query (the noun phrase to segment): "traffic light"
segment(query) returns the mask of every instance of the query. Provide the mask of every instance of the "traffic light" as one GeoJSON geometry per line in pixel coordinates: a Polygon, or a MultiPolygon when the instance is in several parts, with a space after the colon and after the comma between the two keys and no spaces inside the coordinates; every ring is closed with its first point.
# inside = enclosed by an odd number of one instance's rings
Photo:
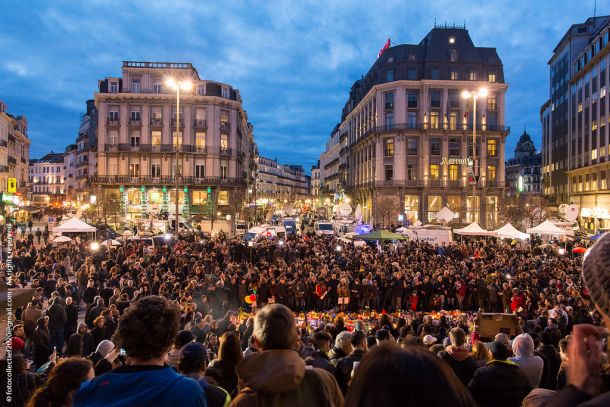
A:
{"type": "Polygon", "coordinates": [[[125,189],[124,190],[124,186],[121,186],[119,187],[120,193],[124,193],[125,189]]]}
{"type": "Polygon", "coordinates": [[[211,194],[212,190],[212,188],[210,187],[207,188],[207,193],[210,194],[211,194]]]}
{"type": "Polygon", "coordinates": [[[141,186],[140,190],[141,192],[145,192],[146,190],[145,186],[141,186]]]}
{"type": "Polygon", "coordinates": [[[183,190],[185,194],[188,193],[188,188],[186,185],[183,189],[183,190]]]}
{"type": "Polygon", "coordinates": [[[165,193],[167,193],[167,187],[165,186],[162,187],[162,192],[165,193]]]}

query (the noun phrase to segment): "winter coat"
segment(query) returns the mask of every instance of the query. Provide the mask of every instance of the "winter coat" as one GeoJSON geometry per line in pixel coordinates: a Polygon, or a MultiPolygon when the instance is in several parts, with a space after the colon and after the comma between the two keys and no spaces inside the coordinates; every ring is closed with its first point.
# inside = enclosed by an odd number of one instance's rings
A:
{"type": "Polygon", "coordinates": [[[610,405],[610,392],[606,392],[594,398],[590,395],[580,390],[573,386],[567,386],[562,390],[557,392],[549,401],[545,406],[552,407],[605,407],[610,405]]]}
{"type": "Polygon", "coordinates": [[[522,401],[531,389],[527,377],[517,364],[509,361],[492,360],[486,365],[477,369],[473,377],[468,386],[469,391],[479,405],[479,407],[520,407],[522,401]]]}
{"type": "Polygon", "coordinates": [[[48,327],[50,331],[57,330],[63,330],[65,325],[67,321],[67,316],[65,308],[62,304],[56,302],[49,307],[46,314],[49,318],[49,323],[48,327]]]}
{"type": "Polygon", "coordinates": [[[349,355],[345,357],[340,359],[337,363],[335,376],[340,387],[344,395],[347,391],[348,385],[350,380],[354,362],[358,362],[365,356],[365,351],[358,350],[354,350],[349,355]]]}
{"type": "Polygon", "coordinates": [[[71,336],[68,341],[65,354],[68,356],[78,356],[83,357],[89,355],[95,351],[94,343],[94,339],[92,335],[88,332],[81,336],[80,334],[76,333],[71,336]],[[81,352],[81,348],[80,350],[81,338],[83,341],[83,347],[81,352]]]}
{"type": "Polygon", "coordinates": [[[539,387],[552,390],[555,390],[557,386],[557,377],[561,363],[561,358],[557,351],[553,345],[546,345],[542,344],[536,351],[535,354],[543,359],[544,364],[542,376],[539,387]]]}
{"type": "Polygon", "coordinates": [[[231,407],[268,406],[288,406],[292,407],[311,406],[343,406],[343,397],[333,376],[325,370],[316,368],[306,369],[305,363],[294,350],[270,350],[255,353],[244,359],[237,367],[240,391],[231,403],[231,407]]]}
{"type": "Polygon", "coordinates": [[[467,349],[461,347],[457,348],[449,345],[446,350],[440,351],[437,355],[448,364],[462,383],[466,386],[468,385],[478,367],[476,362],[469,353],[467,349]]]}

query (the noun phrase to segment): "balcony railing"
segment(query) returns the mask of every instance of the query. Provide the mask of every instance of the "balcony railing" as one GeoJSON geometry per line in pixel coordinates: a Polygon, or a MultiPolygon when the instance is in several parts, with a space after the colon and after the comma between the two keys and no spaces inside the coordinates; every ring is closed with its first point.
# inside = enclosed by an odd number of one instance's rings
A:
{"type": "Polygon", "coordinates": [[[161,118],[151,118],[150,123],[151,127],[162,127],[163,125],[163,119],[161,118]]]}
{"type": "Polygon", "coordinates": [[[6,140],[0,140],[0,147],[7,147],[8,145],[8,141],[6,140]]]}
{"type": "Polygon", "coordinates": [[[17,162],[15,157],[9,156],[8,157],[8,163],[11,164],[16,164],[16,162],[17,162]]]}
{"type": "Polygon", "coordinates": [[[195,119],[194,122],[194,127],[198,129],[203,129],[207,128],[207,120],[203,119],[195,119]]]}
{"type": "Polygon", "coordinates": [[[128,125],[132,127],[140,127],[142,126],[142,122],[141,119],[129,119],[128,125]]]}
{"type": "MultiPolygon", "coordinates": [[[[96,176],[92,178],[94,184],[127,185],[170,185],[175,184],[176,180],[174,176],[151,177],[149,176],[115,176],[110,175],[106,176],[96,176]]],[[[180,185],[222,186],[232,187],[245,186],[245,181],[240,178],[203,177],[187,176],[183,177],[179,177],[178,181],[180,185]]]]}
{"type": "MultiPolygon", "coordinates": [[[[143,144],[133,145],[129,143],[122,143],[118,144],[104,144],[104,152],[152,152],[175,153],[177,147],[173,144],[143,144]]],[[[226,156],[230,156],[233,152],[232,148],[226,148],[215,146],[204,146],[188,144],[180,144],[178,147],[180,153],[197,153],[212,154],[226,156]]]]}
{"type": "Polygon", "coordinates": [[[231,155],[232,149],[227,147],[220,147],[219,150],[219,154],[222,155],[231,155]]]}
{"type": "MultiPolygon", "coordinates": [[[[175,129],[177,120],[175,119],[177,118],[172,118],[171,123],[172,128],[175,129]]],[[[184,127],[184,120],[180,118],[179,127],[184,127]]]]}
{"type": "MultiPolygon", "coordinates": [[[[465,188],[469,188],[473,187],[464,180],[456,180],[441,179],[437,180],[374,180],[363,182],[348,182],[348,187],[355,188],[369,188],[386,187],[390,188],[407,187],[444,187],[465,188]]],[[[493,188],[504,187],[505,183],[497,181],[487,181],[479,180],[477,187],[480,188],[493,188]]]]}
{"type": "Polygon", "coordinates": [[[118,126],[120,125],[119,120],[120,119],[116,118],[108,117],[106,121],[106,124],[109,126],[118,126]]]}
{"type": "Polygon", "coordinates": [[[90,161],[81,161],[76,164],[76,168],[87,166],[88,166],[89,162],[90,161]]]}
{"type": "Polygon", "coordinates": [[[223,132],[229,132],[231,127],[229,122],[221,122],[220,125],[220,131],[223,132]]]}
{"type": "Polygon", "coordinates": [[[9,167],[5,165],[0,165],[0,173],[7,173],[9,171],[9,167]]]}

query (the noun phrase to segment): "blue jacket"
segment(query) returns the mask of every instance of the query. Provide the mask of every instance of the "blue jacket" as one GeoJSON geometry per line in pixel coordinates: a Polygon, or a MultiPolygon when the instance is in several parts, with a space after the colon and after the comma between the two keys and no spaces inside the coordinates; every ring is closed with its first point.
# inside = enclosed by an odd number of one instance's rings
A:
{"type": "Polygon", "coordinates": [[[120,406],[139,407],[167,406],[186,407],[207,407],[205,394],[201,386],[194,380],[181,375],[170,367],[152,366],[124,366],[95,378],[90,382],[84,383],[74,397],[73,402],[74,407],[87,406],[97,406],[116,407],[120,406]]]}

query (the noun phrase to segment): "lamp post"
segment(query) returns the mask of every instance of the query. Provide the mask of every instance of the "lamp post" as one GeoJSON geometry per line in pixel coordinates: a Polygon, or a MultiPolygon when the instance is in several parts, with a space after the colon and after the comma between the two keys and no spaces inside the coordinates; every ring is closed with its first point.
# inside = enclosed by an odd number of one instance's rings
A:
{"type": "Polygon", "coordinates": [[[477,90],[464,90],[462,93],[462,97],[465,99],[473,99],[473,153],[472,151],[473,159],[473,172],[475,180],[472,185],[473,185],[473,202],[472,200],[473,214],[472,221],[474,222],[476,219],[476,186],[478,181],[477,176],[478,169],[476,151],[476,123],[477,115],[476,111],[477,105],[477,99],[480,97],[485,97],[489,94],[487,88],[481,88],[477,90]]]}
{"type": "Polygon", "coordinates": [[[181,89],[186,92],[190,91],[192,87],[192,83],[189,79],[181,80],[177,80],[171,77],[166,79],[166,85],[170,88],[176,91],[176,134],[175,157],[175,175],[174,173],[175,181],[175,233],[178,234],[179,230],[179,157],[179,150],[180,142],[179,144],[180,126],[180,91],[181,89]]]}

